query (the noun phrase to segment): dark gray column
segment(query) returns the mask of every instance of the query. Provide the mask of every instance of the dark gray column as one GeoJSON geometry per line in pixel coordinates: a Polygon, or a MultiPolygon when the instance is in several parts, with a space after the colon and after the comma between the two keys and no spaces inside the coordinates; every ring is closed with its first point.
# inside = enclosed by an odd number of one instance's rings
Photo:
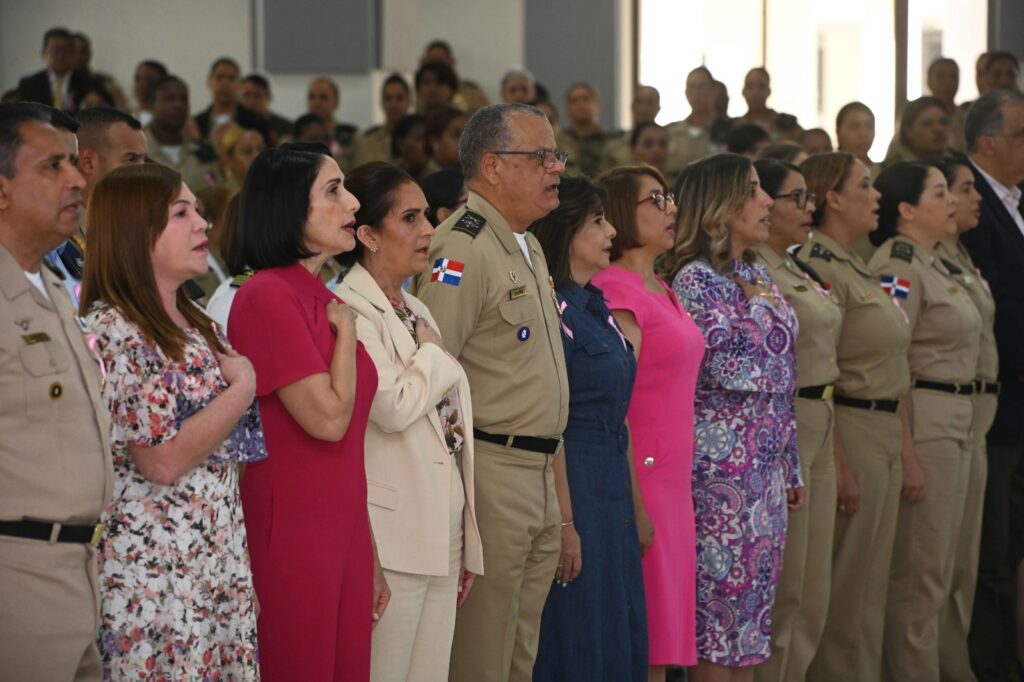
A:
{"type": "Polygon", "coordinates": [[[1015,54],[1020,60],[1024,61],[1024,2],[1020,0],[989,0],[989,15],[988,48],[1009,51],[1015,54]]]}

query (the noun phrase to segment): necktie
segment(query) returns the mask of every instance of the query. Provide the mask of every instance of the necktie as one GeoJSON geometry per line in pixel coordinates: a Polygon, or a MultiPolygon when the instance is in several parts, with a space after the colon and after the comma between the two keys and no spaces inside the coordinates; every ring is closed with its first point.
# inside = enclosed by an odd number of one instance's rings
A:
{"type": "Polygon", "coordinates": [[[63,109],[63,88],[64,76],[56,76],[53,94],[53,105],[55,109],[63,109]]]}

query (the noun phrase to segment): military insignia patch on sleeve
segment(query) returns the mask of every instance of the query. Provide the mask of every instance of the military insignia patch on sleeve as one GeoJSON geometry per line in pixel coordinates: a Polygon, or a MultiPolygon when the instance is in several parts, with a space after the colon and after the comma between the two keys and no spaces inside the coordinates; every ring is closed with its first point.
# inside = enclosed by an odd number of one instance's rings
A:
{"type": "Polygon", "coordinates": [[[455,224],[452,229],[454,231],[466,233],[475,239],[486,223],[486,219],[482,216],[468,209],[459,220],[455,224]]]}
{"type": "Polygon", "coordinates": [[[914,250],[912,245],[904,242],[894,242],[891,248],[890,255],[892,258],[896,258],[904,260],[912,263],[914,250]]]}

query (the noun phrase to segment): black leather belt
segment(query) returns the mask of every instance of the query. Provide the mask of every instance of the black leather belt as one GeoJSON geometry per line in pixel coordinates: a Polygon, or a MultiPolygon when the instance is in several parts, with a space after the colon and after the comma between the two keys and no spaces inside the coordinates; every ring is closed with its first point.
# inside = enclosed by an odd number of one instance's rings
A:
{"type": "Polygon", "coordinates": [[[1000,382],[988,382],[977,378],[974,383],[976,393],[999,395],[1001,390],[1001,386],[1000,382]]]}
{"type": "Polygon", "coordinates": [[[0,535],[4,535],[46,541],[50,541],[54,533],[55,527],[59,527],[55,538],[55,542],[88,544],[95,545],[101,536],[105,527],[104,523],[99,523],[88,525],[76,525],[22,520],[24,521],[0,521],[0,535]]]}
{"type": "Polygon", "coordinates": [[[562,446],[562,438],[542,438],[526,436],[517,436],[492,434],[473,428],[474,438],[488,442],[502,445],[509,448],[516,448],[551,455],[556,454],[562,446]]]}
{"type": "Polygon", "coordinates": [[[975,383],[971,382],[964,384],[939,382],[921,379],[914,380],[914,387],[923,389],[939,391],[959,395],[973,395],[975,392],[975,383]]]}
{"type": "Polygon", "coordinates": [[[847,407],[892,413],[897,413],[899,406],[899,400],[882,399],[878,400],[853,398],[836,394],[834,397],[835,404],[847,407]]]}
{"type": "Polygon", "coordinates": [[[834,384],[822,385],[800,388],[795,392],[797,397],[808,399],[827,400],[832,399],[834,394],[834,384]]]}

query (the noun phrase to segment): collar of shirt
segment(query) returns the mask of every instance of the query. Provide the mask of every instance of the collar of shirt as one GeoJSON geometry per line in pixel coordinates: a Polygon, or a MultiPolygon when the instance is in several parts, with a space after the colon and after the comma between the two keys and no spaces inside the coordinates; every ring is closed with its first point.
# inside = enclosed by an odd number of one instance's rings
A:
{"type": "MultiPolygon", "coordinates": [[[[469,190],[466,206],[466,210],[475,212],[484,218],[487,224],[508,253],[521,252],[518,241],[508,222],[496,208],[482,196],[469,190]]],[[[527,232],[524,236],[528,247],[531,254],[537,254],[543,259],[543,253],[540,249],[538,242],[527,232]]]]}
{"type": "Polygon", "coordinates": [[[848,251],[836,241],[828,235],[820,231],[814,231],[813,240],[829,250],[837,260],[846,261],[850,263],[855,269],[863,275],[870,278],[875,278],[862,258],[853,251],[848,251]]]}
{"type": "Polygon", "coordinates": [[[978,165],[971,158],[971,163],[973,166],[989,184],[1017,222],[1020,224],[1020,204],[1022,196],[1022,191],[1018,186],[1007,187],[994,178],[978,165]]]}
{"type": "Polygon", "coordinates": [[[581,310],[585,310],[589,308],[599,308],[593,303],[600,303],[603,299],[603,293],[596,287],[588,282],[584,287],[571,280],[558,288],[558,292],[567,302],[570,305],[581,310]]]}
{"type": "Polygon", "coordinates": [[[297,262],[279,269],[280,275],[283,279],[298,290],[314,296],[325,303],[336,298],[319,277],[311,274],[301,263],[297,262]]]}

